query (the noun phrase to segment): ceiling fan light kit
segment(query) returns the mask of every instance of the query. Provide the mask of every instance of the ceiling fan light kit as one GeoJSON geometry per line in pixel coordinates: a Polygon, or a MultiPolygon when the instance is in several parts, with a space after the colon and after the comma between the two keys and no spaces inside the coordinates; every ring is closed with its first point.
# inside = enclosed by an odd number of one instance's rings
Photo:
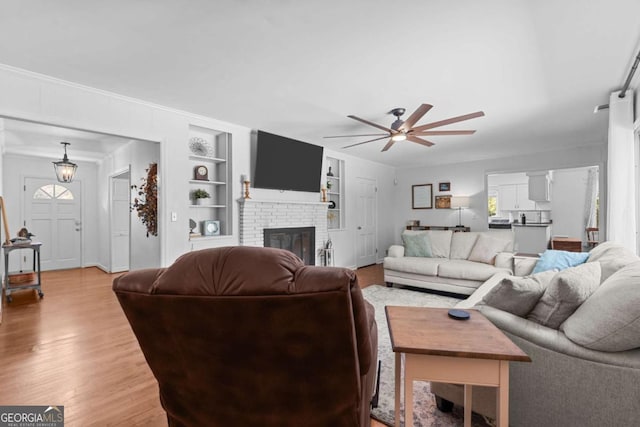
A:
{"type": "Polygon", "coordinates": [[[353,115],[347,116],[352,119],[384,131],[386,133],[376,134],[328,136],[324,138],[358,137],[361,136],[378,136],[376,138],[341,147],[345,149],[388,138],[390,139],[381,151],[386,151],[392,147],[395,142],[407,140],[411,142],[429,147],[434,145],[434,143],[423,138],[423,136],[468,135],[475,133],[475,130],[445,130],[431,131],[431,129],[475,118],[484,116],[484,112],[480,111],[439,121],[434,122],[415,127],[416,124],[433,106],[429,104],[421,104],[409,117],[405,122],[400,118],[406,112],[406,108],[394,108],[389,113],[394,115],[396,119],[389,128],[353,115]]]}

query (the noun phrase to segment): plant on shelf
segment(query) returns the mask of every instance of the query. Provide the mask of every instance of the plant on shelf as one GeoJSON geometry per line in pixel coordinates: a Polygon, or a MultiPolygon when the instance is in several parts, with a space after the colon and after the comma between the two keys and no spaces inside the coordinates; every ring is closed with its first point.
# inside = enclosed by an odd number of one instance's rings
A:
{"type": "Polygon", "coordinates": [[[332,183],[329,179],[327,182],[326,188],[327,186],[327,188],[329,191],[332,187],[332,183]]]}
{"type": "Polygon", "coordinates": [[[202,189],[197,189],[192,192],[192,196],[193,198],[196,202],[196,204],[203,204],[204,200],[205,199],[209,199],[210,195],[206,190],[202,189]]]}

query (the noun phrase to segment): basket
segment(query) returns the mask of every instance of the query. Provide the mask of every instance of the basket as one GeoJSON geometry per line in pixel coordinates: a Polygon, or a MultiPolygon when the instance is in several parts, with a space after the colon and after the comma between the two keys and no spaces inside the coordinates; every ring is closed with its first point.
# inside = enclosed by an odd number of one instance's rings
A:
{"type": "Polygon", "coordinates": [[[9,284],[17,285],[22,284],[23,284],[35,281],[36,277],[35,273],[33,272],[27,272],[25,273],[15,273],[9,274],[9,284]]]}

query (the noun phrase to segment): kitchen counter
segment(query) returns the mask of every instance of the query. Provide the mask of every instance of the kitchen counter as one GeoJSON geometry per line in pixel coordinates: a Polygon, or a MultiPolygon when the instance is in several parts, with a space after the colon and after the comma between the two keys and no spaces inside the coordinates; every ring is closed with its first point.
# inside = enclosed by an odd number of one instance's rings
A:
{"type": "Polygon", "coordinates": [[[552,224],[546,223],[543,224],[539,223],[525,223],[527,224],[514,223],[515,242],[516,252],[535,253],[542,253],[548,248],[551,235],[551,228],[552,224]]]}
{"type": "Polygon", "coordinates": [[[553,225],[550,223],[529,223],[523,224],[517,223],[513,223],[512,226],[515,227],[547,227],[553,225]]]}

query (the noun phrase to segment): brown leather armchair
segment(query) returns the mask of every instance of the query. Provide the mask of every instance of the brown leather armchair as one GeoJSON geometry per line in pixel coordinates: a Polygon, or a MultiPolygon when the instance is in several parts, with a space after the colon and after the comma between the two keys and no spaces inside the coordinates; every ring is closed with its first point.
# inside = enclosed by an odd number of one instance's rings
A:
{"type": "Polygon", "coordinates": [[[159,385],[161,403],[167,413],[169,426],[368,426],[370,422],[370,402],[374,387],[377,353],[377,330],[372,306],[363,299],[354,271],[341,268],[306,266],[292,253],[279,249],[238,246],[203,250],[183,255],[169,268],[132,271],[114,279],[113,288],[137,338],[148,363],[159,385]]]}

